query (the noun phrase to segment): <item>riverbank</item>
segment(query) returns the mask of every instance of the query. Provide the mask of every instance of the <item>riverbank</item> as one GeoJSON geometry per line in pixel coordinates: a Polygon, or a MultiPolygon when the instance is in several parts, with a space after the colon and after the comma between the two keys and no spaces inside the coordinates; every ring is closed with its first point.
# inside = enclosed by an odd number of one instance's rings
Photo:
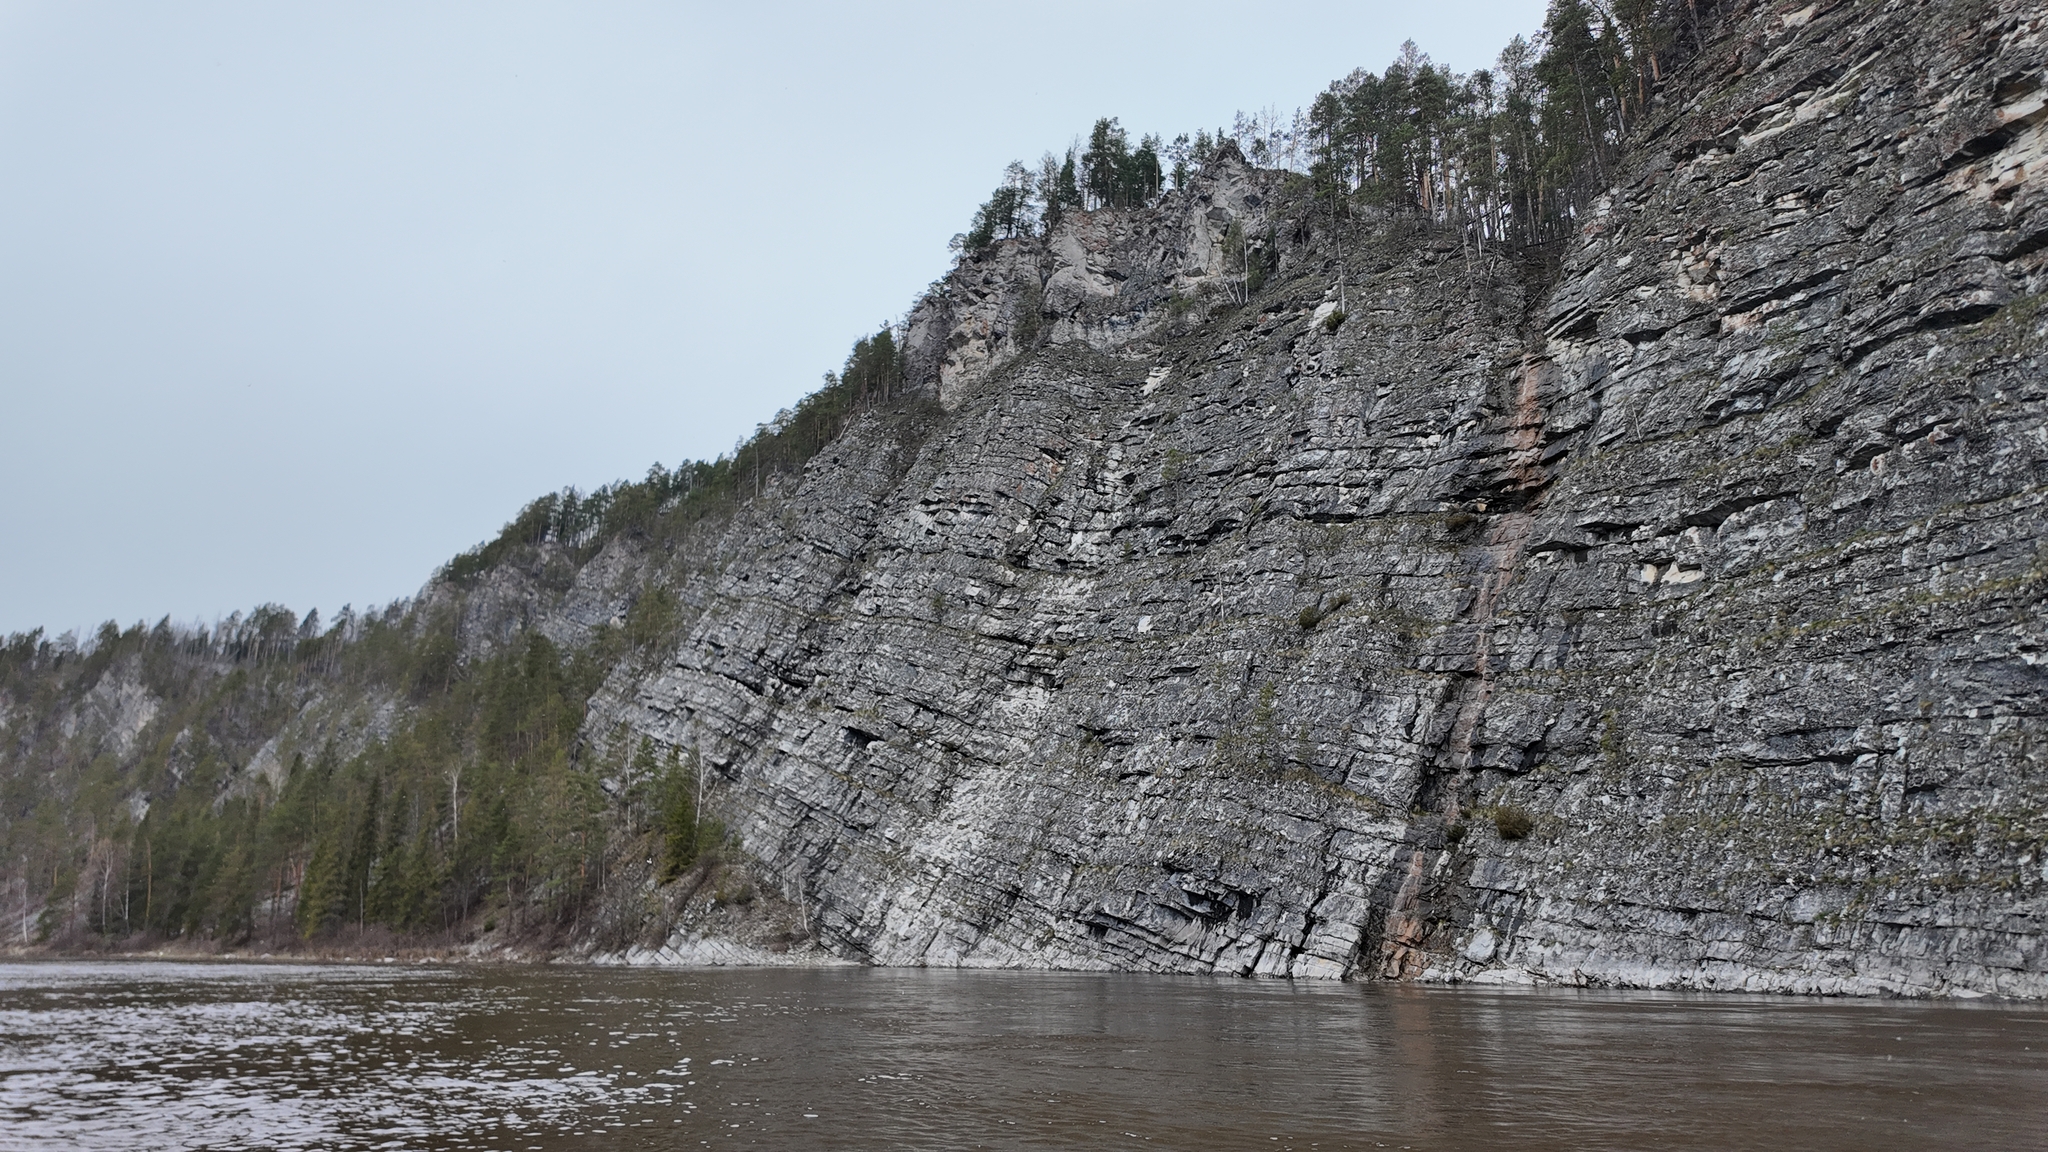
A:
{"type": "Polygon", "coordinates": [[[0,945],[0,961],[123,959],[311,963],[582,964],[617,967],[817,967],[859,965],[826,950],[817,939],[809,907],[789,901],[741,863],[711,859],[673,883],[621,890],[594,921],[562,924],[523,920],[504,908],[486,909],[441,932],[404,934],[376,924],[342,926],[310,937],[298,932],[289,906],[232,941],[196,935],[168,939],[141,933],[122,939],[73,931],[48,940],[0,945]]]}

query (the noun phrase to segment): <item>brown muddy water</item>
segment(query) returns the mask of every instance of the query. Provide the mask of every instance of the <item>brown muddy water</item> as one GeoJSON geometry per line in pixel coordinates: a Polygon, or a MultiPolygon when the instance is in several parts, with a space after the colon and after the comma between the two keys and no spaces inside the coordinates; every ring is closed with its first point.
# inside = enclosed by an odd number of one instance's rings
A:
{"type": "Polygon", "coordinates": [[[960,1149],[983,1148],[1375,1149],[1887,1149],[2048,1147],[2048,1011],[2032,1006],[1302,984],[1120,975],[867,969],[710,971],[56,962],[0,965],[0,1149],[960,1149]]]}

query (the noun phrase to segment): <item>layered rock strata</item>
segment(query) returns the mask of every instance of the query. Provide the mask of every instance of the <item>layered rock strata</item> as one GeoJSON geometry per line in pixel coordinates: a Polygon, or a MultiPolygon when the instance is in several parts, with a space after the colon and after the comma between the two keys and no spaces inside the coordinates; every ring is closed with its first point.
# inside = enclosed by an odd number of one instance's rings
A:
{"type": "MultiPolygon", "coordinates": [[[[622,535],[598,554],[540,545],[471,582],[433,584],[406,619],[447,621],[471,658],[539,633],[583,649],[660,583],[690,630],[677,650],[616,667],[584,725],[582,765],[601,773],[650,737],[705,766],[711,803],[802,923],[842,955],[879,962],[1837,992],[2048,995],[2048,690],[2042,600],[2048,581],[2043,166],[2048,160],[2048,29],[2019,4],[1872,2],[1732,12],[1670,81],[1570,244],[1509,254],[1403,215],[1337,217],[1289,178],[1227,155],[1151,209],[1078,214],[1050,237],[1008,241],[962,264],[911,312],[904,336],[915,410],[863,417],[797,480],[655,543],[622,535]]],[[[220,798],[278,794],[301,751],[330,743],[344,757],[405,727],[408,697],[316,678],[261,706],[219,713],[220,798]]],[[[56,740],[77,763],[133,764],[156,746],[177,788],[195,755],[130,662],[112,664],[54,718],[34,700],[0,701],[0,726],[21,746],[56,740]]],[[[77,812],[89,791],[54,752],[9,795],[77,812]]],[[[641,960],[744,956],[695,937],[641,960]]],[[[136,790],[118,811],[139,822],[153,797],[136,790]]],[[[290,916],[282,882],[265,916],[290,916]]]]}
{"type": "Polygon", "coordinates": [[[591,717],[593,739],[652,736],[716,770],[717,802],[762,866],[814,908],[833,947],[876,962],[1842,992],[2048,994],[2048,655],[2041,600],[2048,583],[2048,376],[2042,371],[2048,22],[2023,4],[1894,2],[1781,5],[1736,15],[1675,78],[1552,280],[1456,231],[1395,219],[1336,220],[1276,175],[1227,160],[1153,210],[1095,213],[963,264],[910,316],[909,362],[946,411],[913,436],[901,422],[864,421],[792,486],[746,512],[688,598],[702,612],[686,644],[657,672],[615,675],[591,717]],[[1253,254],[1225,259],[1232,224],[1253,254]]]}

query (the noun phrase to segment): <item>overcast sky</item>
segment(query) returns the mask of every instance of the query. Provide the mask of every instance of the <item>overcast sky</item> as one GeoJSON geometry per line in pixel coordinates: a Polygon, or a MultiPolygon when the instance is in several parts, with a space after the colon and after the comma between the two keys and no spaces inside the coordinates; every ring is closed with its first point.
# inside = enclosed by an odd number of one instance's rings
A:
{"type": "Polygon", "coordinates": [[[650,463],[714,456],[815,385],[859,336],[896,317],[950,264],[947,246],[1011,161],[1062,147],[1102,114],[1168,137],[1269,105],[1290,111],[1353,67],[1383,68],[1406,37],[1459,70],[1488,65],[1511,36],[1539,26],[1543,0],[1299,3],[772,4],[174,4],[0,1],[0,632],[217,616],[268,601],[325,611],[411,595],[442,560],[487,537],[534,495],[643,474],[650,463]]]}

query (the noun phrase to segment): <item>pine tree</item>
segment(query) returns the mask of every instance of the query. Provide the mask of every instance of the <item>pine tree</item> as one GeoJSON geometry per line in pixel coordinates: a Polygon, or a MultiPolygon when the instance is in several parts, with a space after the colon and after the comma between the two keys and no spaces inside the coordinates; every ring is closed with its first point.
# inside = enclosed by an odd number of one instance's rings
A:
{"type": "Polygon", "coordinates": [[[972,255],[981,255],[999,238],[1009,238],[1029,229],[1033,179],[1021,163],[1013,161],[1005,169],[1004,181],[976,213],[971,227],[963,241],[963,248],[972,255]]]}
{"type": "MultiPolygon", "coordinates": [[[[1039,220],[1042,233],[1049,235],[1063,219],[1069,204],[1061,192],[1063,167],[1060,158],[1048,151],[1041,158],[1034,181],[1040,202],[1039,220]]],[[[1070,161],[1063,169],[1068,185],[1072,180],[1072,169],[1070,161]]]]}
{"type": "Polygon", "coordinates": [[[1131,160],[1126,135],[1115,118],[1098,119],[1091,131],[1088,145],[1081,157],[1083,189],[1090,201],[1097,206],[1120,206],[1131,160]]]}
{"type": "Polygon", "coordinates": [[[891,330],[885,324],[876,335],[857,341],[841,373],[842,384],[858,402],[887,401],[900,389],[903,377],[903,368],[891,330]]]}
{"type": "Polygon", "coordinates": [[[1053,195],[1048,198],[1049,203],[1056,203],[1063,214],[1065,210],[1082,208],[1085,204],[1083,195],[1077,183],[1075,152],[1070,148],[1065,155],[1057,175],[1053,195]]]}
{"type": "Polygon", "coordinates": [[[659,825],[663,845],[662,878],[665,882],[673,879],[695,863],[703,847],[703,823],[696,796],[701,789],[698,758],[694,754],[686,765],[672,748],[661,781],[661,797],[659,825]]]}
{"type": "Polygon", "coordinates": [[[1142,136],[1139,147],[1132,153],[1124,190],[1126,202],[1134,206],[1140,206],[1156,198],[1162,192],[1164,179],[1160,156],[1160,142],[1155,135],[1142,136]]]}

